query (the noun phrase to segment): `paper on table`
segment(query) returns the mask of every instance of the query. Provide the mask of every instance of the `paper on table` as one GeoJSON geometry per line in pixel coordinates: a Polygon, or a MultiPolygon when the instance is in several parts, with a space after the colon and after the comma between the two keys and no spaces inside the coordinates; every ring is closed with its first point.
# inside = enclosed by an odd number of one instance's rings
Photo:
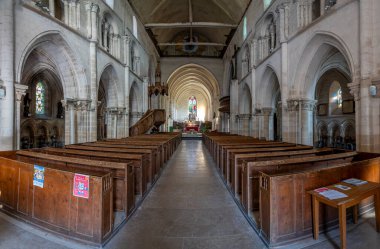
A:
{"type": "Polygon", "coordinates": [[[350,178],[350,179],[343,180],[343,182],[353,185],[357,186],[362,185],[367,183],[367,181],[362,180],[354,178],[350,178]]]}
{"type": "Polygon", "coordinates": [[[328,191],[329,189],[325,187],[323,187],[321,188],[315,189],[314,191],[318,193],[325,192],[323,191],[328,191]]]}
{"type": "Polygon", "coordinates": [[[348,190],[352,188],[344,185],[338,184],[337,184],[333,186],[336,188],[338,188],[342,190],[348,190]]]}
{"type": "Polygon", "coordinates": [[[328,191],[324,191],[320,193],[319,194],[327,198],[328,199],[332,200],[334,199],[338,199],[348,197],[347,195],[338,191],[334,190],[326,190],[328,191]]]}

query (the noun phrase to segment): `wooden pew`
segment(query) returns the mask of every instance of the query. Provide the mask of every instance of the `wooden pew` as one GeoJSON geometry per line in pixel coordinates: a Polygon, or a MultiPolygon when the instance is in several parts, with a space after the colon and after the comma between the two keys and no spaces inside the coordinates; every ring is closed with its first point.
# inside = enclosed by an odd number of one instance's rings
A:
{"type": "Polygon", "coordinates": [[[146,149],[151,150],[154,155],[155,155],[156,159],[159,163],[158,163],[161,169],[163,167],[165,162],[164,161],[163,153],[161,152],[160,147],[152,145],[129,145],[125,144],[119,145],[121,144],[104,143],[100,142],[95,142],[91,143],[87,143],[79,144],[76,145],[92,147],[106,148],[121,149],[119,150],[126,149],[146,149]]]}
{"type": "Polygon", "coordinates": [[[40,153],[32,151],[23,150],[21,151],[17,151],[16,155],[18,160],[24,162],[64,170],[74,170],[78,171],[83,170],[87,170],[112,173],[110,174],[113,179],[114,192],[113,197],[113,206],[116,211],[124,211],[126,218],[132,212],[135,206],[135,185],[134,181],[135,175],[135,169],[132,164],[101,161],[97,160],[92,160],[69,157],[59,156],[40,153]]]}
{"type": "MultiPolygon", "coordinates": [[[[337,183],[345,179],[352,177],[379,183],[380,181],[380,161],[379,154],[359,153],[354,159],[352,163],[344,164],[340,164],[325,168],[314,169],[289,172],[264,172],[260,173],[260,214],[261,220],[259,229],[260,234],[269,246],[290,245],[298,240],[312,237],[312,225],[311,198],[307,191],[337,183]]],[[[331,229],[333,225],[338,225],[338,217],[337,210],[329,207],[321,209],[320,229],[324,230],[331,229]]],[[[367,211],[372,207],[373,199],[369,199],[363,202],[359,209],[362,213],[367,211]]]]}
{"type": "Polygon", "coordinates": [[[156,156],[151,149],[140,148],[126,148],[128,149],[120,148],[96,147],[95,146],[75,145],[66,145],[64,149],[75,150],[85,151],[102,152],[118,153],[125,154],[129,154],[146,155],[151,163],[151,169],[153,169],[149,172],[148,179],[149,177],[149,182],[152,182],[157,179],[158,175],[160,171],[160,162],[161,161],[157,160],[156,156]]]}
{"type": "Polygon", "coordinates": [[[110,172],[93,171],[71,167],[64,170],[55,168],[45,167],[44,174],[44,188],[33,186],[34,164],[26,163],[6,158],[0,158],[0,190],[2,193],[0,201],[3,205],[2,211],[29,222],[49,231],[53,231],[71,239],[75,238],[96,245],[100,245],[104,242],[111,236],[113,228],[113,184],[110,172]],[[73,196],[73,187],[74,175],[77,173],[89,175],[89,198],[87,199],[73,196]]]}
{"type": "Polygon", "coordinates": [[[241,165],[235,165],[235,155],[241,154],[247,154],[264,153],[275,152],[296,151],[309,150],[313,148],[309,146],[295,146],[293,147],[279,147],[257,148],[251,148],[235,149],[231,149],[227,150],[227,159],[228,157],[226,168],[225,166],[226,171],[225,175],[227,176],[226,181],[228,185],[229,183],[231,187],[234,192],[236,192],[241,183],[239,181],[239,177],[241,174],[241,165]]]}
{"type": "Polygon", "coordinates": [[[342,153],[347,151],[342,150],[338,150],[330,148],[324,148],[314,149],[309,149],[302,150],[282,151],[274,151],[257,153],[241,154],[233,154],[234,160],[234,164],[231,166],[238,169],[235,173],[235,180],[231,181],[235,184],[232,188],[237,198],[242,198],[241,201],[244,206],[246,206],[243,199],[246,195],[246,189],[248,182],[247,177],[251,177],[248,173],[247,167],[247,163],[251,162],[262,161],[269,161],[282,159],[297,158],[301,158],[306,156],[321,155],[325,155],[337,153],[342,153]],[[240,172],[237,175],[236,172],[240,172]]]}
{"type": "Polygon", "coordinates": [[[148,175],[150,170],[150,163],[148,157],[142,155],[113,153],[85,151],[64,149],[54,148],[46,148],[38,150],[33,150],[39,152],[49,154],[61,156],[80,158],[86,159],[103,161],[112,162],[121,162],[128,163],[132,164],[135,169],[135,192],[138,197],[140,194],[142,198],[146,194],[148,186],[148,175]]]}
{"type": "MultiPolygon", "coordinates": [[[[128,142],[118,141],[99,141],[95,143],[99,145],[110,145],[117,146],[115,145],[122,146],[129,146],[133,148],[139,148],[140,146],[147,147],[145,146],[149,146],[152,148],[157,148],[160,153],[163,163],[166,163],[169,159],[168,153],[167,150],[167,146],[162,142],[158,142],[160,143],[154,142],[150,143],[149,141],[132,141],[128,142]]],[[[86,145],[89,145],[87,142],[86,145]]]]}
{"type": "MultiPolygon", "coordinates": [[[[241,201],[243,207],[244,207],[248,214],[253,214],[253,212],[259,208],[259,172],[273,173],[274,172],[289,172],[306,169],[304,170],[316,169],[333,166],[342,163],[350,163],[357,154],[357,152],[348,152],[326,155],[319,155],[314,151],[315,152],[310,154],[316,154],[318,155],[308,155],[306,154],[301,157],[299,155],[295,155],[295,157],[289,155],[290,159],[283,156],[285,155],[279,156],[284,159],[274,158],[269,161],[261,161],[258,157],[258,161],[244,162],[243,164],[242,171],[241,190],[242,188],[241,201]]],[[[255,223],[259,221],[259,219],[254,219],[255,223]]]]}
{"type": "Polygon", "coordinates": [[[224,175],[226,174],[228,165],[231,159],[231,154],[228,153],[232,153],[236,150],[241,150],[245,149],[250,150],[248,149],[265,148],[278,148],[291,147],[293,148],[297,146],[294,144],[284,143],[280,143],[264,142],[266,143],[253,144],[235,145],[221,146],[220,149],[219,158],[220,156],[219,165],[218,163],[219,168],[224,175]]]}

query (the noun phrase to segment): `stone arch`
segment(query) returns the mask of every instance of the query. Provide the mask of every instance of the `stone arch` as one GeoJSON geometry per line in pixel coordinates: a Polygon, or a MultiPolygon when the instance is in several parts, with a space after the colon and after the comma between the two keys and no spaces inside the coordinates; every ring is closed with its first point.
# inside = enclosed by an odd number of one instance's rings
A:
{"type": "Polygon", "coordinates": [[[261,38],[264,38],[264,41],[268,44],[265,44],[264,48],[266,48],[265,54],[269,55],[270,54],[274,51],[277,46],[278,40],[276,22],[276,17],[275,13],[271,12],[269,12],[265,17],[263,23],[262,23],[260,32],[261,38]]]}
{"type": "Polygon", "coordinates": [[[300,95],[310,99],[314,99],[316,85],[319,77],[334,64],[328,59],[338,52],[344,57],[345,64],[343,67],[337,63],[335,63],[335,67],[339,68],[343,72],[351,74],[349,75],[354,75],[354,63],[350,52],[347,46],[341,38],[334,34],[319,32],[307,42],[302,54],[300,57],[294,77],[294,82],[293,90],[300,95]]]}
{"type": "Polygon", "coordinates": [[[108,11],[104,11],[100,26],[100,45],[106,50],[114,56],[118,58],[119,58],[120,54],[120,35],[119,31],[120,29],[118,23],[108,11]]]}
{"type": "Polygon", "coordinates": [[[112,64],[107,64],[100,75],[98,92],[98,96],[97,123],[97,140],[102,140],[112,133],[106,129],[115,126],[111,126],[111,118],[107,116],[107,111],[112,109],[114,110],[122,104],[118,102],[123,98],[120,95],[121,91],[118,91],[119,79],[115,70],[112,64]]]}
{"type": "Polygon", "coordinates": [[[102,83],[106,94],[107,106],[108,107],[117,107],[121,105],[122,105],[121,100],[122,100],[121,91],[119,88],[120,84],[119,78],[113,65],[111,64],[107,64],[102,71],[100,75],[99,82],[99,88],[102,83]]]}
{"type": "MultiPolygon", "coordinates": [[[[20,112],[20,124],[29,119],[37,123],[44,121],[46,127],[57,126],[62,131],[69,130],[69,128],[65,129],[65,124],[64,120],[65,116],[64,110],[61,101],[65,99],[86,98],[87,92],[79,91],[80,88],[85,88],[86,84],[86,78],[84,74],[84,70],[82,70],[74,52],[59,32],[47,32],[39,35],[31,41],[24,51],[17,69],[16,79],[23,84],[29,86],[27,94],[23,99],[20,112]],[[44,112],[36,113],[36,86],[38,82],[42,82],[45,86],[44,99],[44,112]],[[79,82],[83,83],[84,85],[79,86],[79,82]]],[[[44,144],[49,144],[49,137],[45,136],[44,144]]],[[[41,146],[41,142],[35,141],[33,146],[41,146]]],[[[61,140],[56,142],[60,144],[64,144],[64,135],[61,140]]],[[[23,130],[21,125],[19,132],[22,137],[23,130]]]]}
{"type": "Polygon", "coordinates": [[[260,84],[258,89],[262,89],[261,90],[258,95],[258,103],[262,106],[267,107],[271,107],[276,108],[276,104],[274,103],[278,92],[281,94],[281,85],[279,81],[278,75],[275,70],[271,65],[267,65],[267,66],[263,74],[259,83],[260,84]]]}
{"type": "Polygon", "coordinates": [[[31,120],[27,120],[21,124],[20,131],[20,137],[21,141],[20,148],[23,149],[27,149],[35,147],[34,145],[35,141],[34,140],[35,136],[37,133],[37,128],[35,124],[36,123],[31,120]]]}
{"type": "Polygon", "coordinates": [[[339,137],[341,137],[341,126],[335,121],[330,121],[332,122],[328,123],[328,131],[329,143],[328,141],[329,146],[335,147],[336,146],[336,142],[339,137]]]}
{"type": "MultiPolygon", "coordinates": [[[[79,59],[76,52],[72,48],[62,34],[57,31],[49,31],[40,34],[31,41],[24,50],[21,56],[16,75],[16,82],[24,83],[23,81],[23,73],[30,70],[29,65],[26,63],[30,55],[35,51],[47,59],[44,60],[44,65],[40,64],[40,68],[54,68],[58,76],[61,81],[64,95],[65,98],[87,98],[87,92],[80,92],[79,89],[83,88],[87,85],[87,80],[84,68],[79,59]]],[[[32,70],[38,70],[37,66],[36,68],[32,70]]]]}
{"type": "Polygon", "coordinates": [[[186,116],[186,112],[185,108],[179,108],[185,103],[180,103],[179,100],[182,100],[181,96],[186,93],[187,98],[196,93],[200,95],[205,103],[204,109],[207,110],[205,116],[205,120],[210,121],[214,119],[214,116],[220,116],[213,113],[218,114],[220,91],[219,85],[214,75],[206,68],[197,64],[186,64],[175,69],[170,75],[167,81],[169,88],[169,95],[171,106],[173,120],[179,120],[183,121],[182,117],[186,116]]]}
{"type": "Polygon", "coordinates": [[[248,84],[242,82],[243,86],[241,90],[241,94],[238,95],[240,96],[239,103],[239,114],[252,114],[252,97],[250,88],[248,84]]]}
{"type": "Polygon", "coordinates": [[[351,119],[344,121],[341,126],[341,135],[344,139],[346,144],[347,143],[353,143],[355,139],[356,134],[355,125],[355,121],[351,119]],[[351,141],[346,141],[349,140],[351,141]]]}
{"type": "Polygon", "coordinates": [[[139,119],[143,115],[142,111],[142,105],[143,101],[142,96],[142,90],[140,86],[134,81],[131,86],[129,93],[129,102],[130,122],[130,126],[133,126],[139,119]]]}

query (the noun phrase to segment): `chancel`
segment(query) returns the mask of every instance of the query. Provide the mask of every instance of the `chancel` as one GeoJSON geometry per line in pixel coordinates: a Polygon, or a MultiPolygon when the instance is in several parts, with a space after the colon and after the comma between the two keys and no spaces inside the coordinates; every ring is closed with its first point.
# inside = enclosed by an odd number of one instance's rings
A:
{"type": "Polygon", "coordinates": [[[0,0],[0,248],[121,248],[132,249],[183,248],[285,248],[330,249],[337,248],[362,249],[380,248],[380,0],[49,0],[0,0]]]}

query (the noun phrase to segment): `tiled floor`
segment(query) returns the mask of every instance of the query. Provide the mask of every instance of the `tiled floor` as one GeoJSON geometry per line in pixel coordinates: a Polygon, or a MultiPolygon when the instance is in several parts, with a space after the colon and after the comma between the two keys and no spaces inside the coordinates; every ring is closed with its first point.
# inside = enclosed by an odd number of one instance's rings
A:
{"type": "Polygon", "coordinates": [[[212,159],[200,141],[189,140],[183,142],[166,167],[160,178],[142,205],[123,229],[107,244],[106,248],[120,248],[124,246],[129,249],[140,248],[146,249],[195,248],[266,248],[256,235],[238,208],[217,174],[212,159]]]}
{"type": "MultiPolygon", "coordinates": [[[[141,206],[132,217],[111,240],[104,248],[111,249],[194,249],[244,249],[267,248],[249,225],[223,184],[216,171],[214,163],[201,141],[187,140],[182,143],[166,167],[160,178],[141,206]]],[[[0,249],[27,248],[88,248],[39,230],[19,222],[10,223],[4,214],[0,214],[0,249]]],[[[374,249],[380,248],[380,235],[375,232],[374,214],[373,213],[360,218],[360,224],[353,229],[348,229],[347,239],[348,249],[374,249]]],[[[309,249],[330,249],[339,248],[339,235],[337,229],[326,235],[321,235],[319,244],[307,247],[309,249]]],[[[315,241],[311,240],[287,248],[301,248],[315,241]]]]}

